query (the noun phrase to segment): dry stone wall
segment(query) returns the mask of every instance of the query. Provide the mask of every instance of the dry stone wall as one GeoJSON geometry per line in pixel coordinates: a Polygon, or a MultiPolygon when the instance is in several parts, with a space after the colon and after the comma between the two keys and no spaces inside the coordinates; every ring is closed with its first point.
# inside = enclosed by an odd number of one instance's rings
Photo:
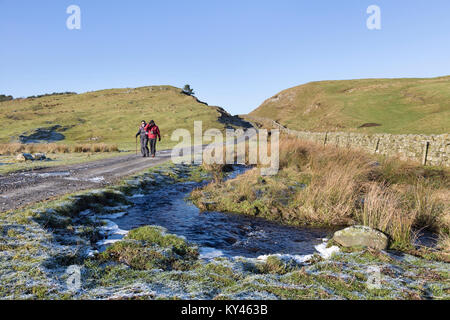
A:
{"type": "Polygon", "coordinates": [[[380,154],[388,156],[397,156],[405,160],[414,160],[426,165],[439,166],[450,166],[449,156],[450,148],[450,134],[431,135],[411,134],[400,135],[390,134],[369,134],[341,132],[307,132],[292,130],[284,127],[273,120],[273,126],[280,129],[280,131],[300,138],[304,140],[313,141],[327,145],[333,145],[346,148],[357,148],[372,153],[380,154]]]}

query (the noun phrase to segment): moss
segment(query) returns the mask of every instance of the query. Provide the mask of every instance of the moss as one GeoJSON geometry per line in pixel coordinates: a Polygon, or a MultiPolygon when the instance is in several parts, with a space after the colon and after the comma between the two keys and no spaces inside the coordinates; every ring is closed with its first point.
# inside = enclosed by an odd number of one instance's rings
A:
{"type": "Polygon", "coordinates": [[[296,288],[286,287],[270,286],[266,286],[263,291],[274,294],[281,299],[302,300],[321,299],[325,299],[330,296],[326,291],[309,288],[296,288]]]}
{"type": "Polygon", "coordinates": [[[338,297],[349,299],[383,299],[392,298],[393,289],[385,288],[370,290],[366,284],[367,276],[361,272],[344,271],[342,268],[330,267],[330,265],[324,267],[315,265],[308,270],[304,269],[288,274],[280,279],[284,282],[292,284],[307,285],[321,288],[327,292],[338,297]],[[340,276],[342,275],[347,275],[344,277],[340,276]],[[318,273],[317,271],[322,271],[318,273]]]}
{"type": "Polygon", "coordinates": [[[220,263],[208,263],[204,268],[208,271],[227,276],[231,277],[235,277],[237,276],[236,272],[231,269],[231,268],[224,265],[220,263]]]}
{"type": "Polygon", "coordinates": [[[220,263],[209,263],[201,268],[197,269],[197,272],[202,275],[206,278],[208,278],[221,287],[228,287],[234,285],[238,281],[243,279],[242,275],[238,273],[229,267],[225,266],[220,263]]]}
{"type": "Polygon", "coordinates": [[[106,261],[111,260],[124,263],[137,270],[165,269],[169,269],[169,262],[162,253],[137,243],[122,241],[111,246],[104,252],[99,257],[101,261],[106,261]]]}
{"type": "Polygon", "coordinates": [[[266,274],[277,274],[282,275],[287,273],[291,271],[296,268],[296,266],[280,259],[279,257],[275,256],[269,256],[263,265],[258,265],[257,267],[261,273],[266,274]]]}
{"type": "Polygon", "coordinates": [[[422,258],[427,260],[434,261],[438,261],[450,263],[450,255],[448,252],[435,250],[435,249],[428,248],[412,249],[409,248],[408,250],[405,250],[405,252],[414,256],[422,258]]]}
{"type": "Polygon", "coordinates": [[[344,251],[344,254],[336,255],[334,258],[334,260],[342,262],[351,263],[356,263],[367,264],[371,263],[382,264],[393,262],[393,259],[387,254],[380,251],[367,249],[352,249],[350,250],[344,251]]]}
{"type": "Polygon", "coordinates": [[[131,230],[123,241],[116,242],[105,251],[99,255],[100,261],[114,261],[124,263],[137,270],[150,270],[154,269],[173,270],[187,270],[191,268],[198,256],[197,248],[189,246],[185,240],[174,235],[164,234],[161,228],[151,226],[147,226],[131,230]]]}
{"type": "Polygon", "coordinates": [[[16,230],[12,229],[8,229],[7,234],[8,237],[13,238],[17,237],[19,234],[16,230]]]}
{"type": "Polygon", "coordinates": [[[38,299],[42,300],[48,298],[48,295],[51,290],[52,289],[46,286],[35,286],[31,288],[31,293],[38,299]]]}
{"type": "Polygon", "coordinates": [[[71,254],[65,254],[59,255],[50,259],[46,261],[45,266],[50,268],[54,267],[58,267],[62,266],[67,267],[73,265],[79,265],[83,263],[84,259],[84,257],[77,252],[75,252],[71,254]]]}
{"type": "Polygon", "coordinates": [[[332,273],[339,274],[342,270],[343,266],[339,263],[334,261],[325,261],[323,262],[314,264],[311,270],[320,271],[328,271],[332,273]]]}
{"type": "Polygon", "coordinates": [[[171,234],[164,234],[162,229],[158,227],[150,226],[147,226],[131,230],[125,238],[128,239],[140,241],[157,245],[164,248],[170,248],[176,253],[183,256],[186,255],[190,255],[194,256],[198,255],[197,249],[189,246],[184,239],[171,234]]]}

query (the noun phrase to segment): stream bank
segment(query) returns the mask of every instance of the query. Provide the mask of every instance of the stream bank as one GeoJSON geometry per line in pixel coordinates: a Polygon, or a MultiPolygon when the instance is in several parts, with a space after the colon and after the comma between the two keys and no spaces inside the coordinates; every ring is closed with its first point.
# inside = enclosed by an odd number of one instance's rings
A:
{"type": "Polygon", "coordinates": [[[450,294],[448,289],[449,267],[446,263],[429,261],[400,253],[363,251],[347,253],[340,252],[326,258],[326,246],[321,239],[329,232],[322,229],[305,229],[283,226],[260,219],[215,212],[202,212],[184,200],[191,190],[211,178],[199,167],[164,165],[132,178],[115,187],[73,195],[59,201],[40,205],[28,210],[5,213],[0,216],[0,299],[265,299],[414,299],[427,298],[448,299],[450,294]],[[66,282],[73,276],[71,267],[80,270],[80,287],[75,290],[66,282]],[[367,285],[373,274],[373,270],[378,270],[379,286],[375,289],[367,285]]]}

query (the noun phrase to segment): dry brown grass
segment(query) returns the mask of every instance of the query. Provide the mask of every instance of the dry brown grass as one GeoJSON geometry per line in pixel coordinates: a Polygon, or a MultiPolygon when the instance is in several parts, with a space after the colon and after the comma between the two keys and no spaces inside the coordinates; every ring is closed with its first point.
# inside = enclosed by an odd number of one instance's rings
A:
{"type": "Polygon", "coordinates": [[[362,211],[358,211],[359,215],[358,219],[361,223],[389,234],[394,242],[401,244],[410,243],[413,229],[412,228],[416,221],[418,214],[416,210],[409,209],[407,203],[400,193],[379,183],[374,182],[369,185],[368,191],[364,198],[364,203],[362,211]]]}
{"type": "Polygon", "coordinates": [[[300,192],[296,194],[295,201],[297,205],[294,214],[314,224],[341,225],[347,224],[351,221],[363,188],[363,182],[367,180],[371,170],[370,159],[364,154],[333,147],[327,147],[313,143],[289,137],[284,137],[280,144],[280,169],[294,168],[311,176],[311,180],[308,187],[308,192],[300,192]]]}
{"type": "Polygon", "coordinates": [[[308,188],[308,192],[299,192],[296,197],[296,201],[298,204],[297,211],[301,216],[305,216],[312,222],[324,223],[330,225],[344,225],[349,223],[352,219],[361,189],[360,181],[358,181],[359,170],[350,164],[342,166],[328,166],[319,171],[313,170],[311,182],[308,188]]]}
{"type": "Polygon", "coordinates": [[[416,184],[410,187],[412,195],[412,204],[415,215],[415,225],[418,227],[423,227],[433,231],[439,231],[443,225],[448,224],[445,221],[445,215],[448,215],[448,210],[446,210],[446,202],[448,208],[448,198],[447,202],[442,201],[439,194],[439,190],[432,188],[426,180],[422,178],[418,178],[416,184]]]}
{"type": "Polygon", "coordinates": [[[450,234],[448,233],[441,233],[438,242],[438,249],[445,253],[449,258],[450,256],[450,234]]]}
{"type": "Polygon", "coordinates": [[[49,144],[29,144],[11,143],[9,144],[0,144],[0,155],[15,155],[21,153],[46,153],[50,154],[61,153],[90,153],[111,152],[115,152],[119,151],[117,145],[110,145],[102,143],[94,144],[84,144],[68,145],[51,143],[49,144]]]}

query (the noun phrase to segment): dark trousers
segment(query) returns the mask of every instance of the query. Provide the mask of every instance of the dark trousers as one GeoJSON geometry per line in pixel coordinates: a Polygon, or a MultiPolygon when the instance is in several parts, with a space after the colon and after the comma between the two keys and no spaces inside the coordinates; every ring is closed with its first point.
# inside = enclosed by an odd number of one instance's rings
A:
{"type": "Polygon", "coordinates": [[[156,147],[157,139],[155,138],[156,139],[152,139],[148,140],[150,141],[150,152],[153,157],[156,153],[156,147]]]}
{"type": "Polygon", "coordinates": [[[141,144],[141,150],[142,156],[147,157],[149,157],[149,151],[148,144],[149,140],[147,136],[141,136],[140,140],[141,144]]]}

